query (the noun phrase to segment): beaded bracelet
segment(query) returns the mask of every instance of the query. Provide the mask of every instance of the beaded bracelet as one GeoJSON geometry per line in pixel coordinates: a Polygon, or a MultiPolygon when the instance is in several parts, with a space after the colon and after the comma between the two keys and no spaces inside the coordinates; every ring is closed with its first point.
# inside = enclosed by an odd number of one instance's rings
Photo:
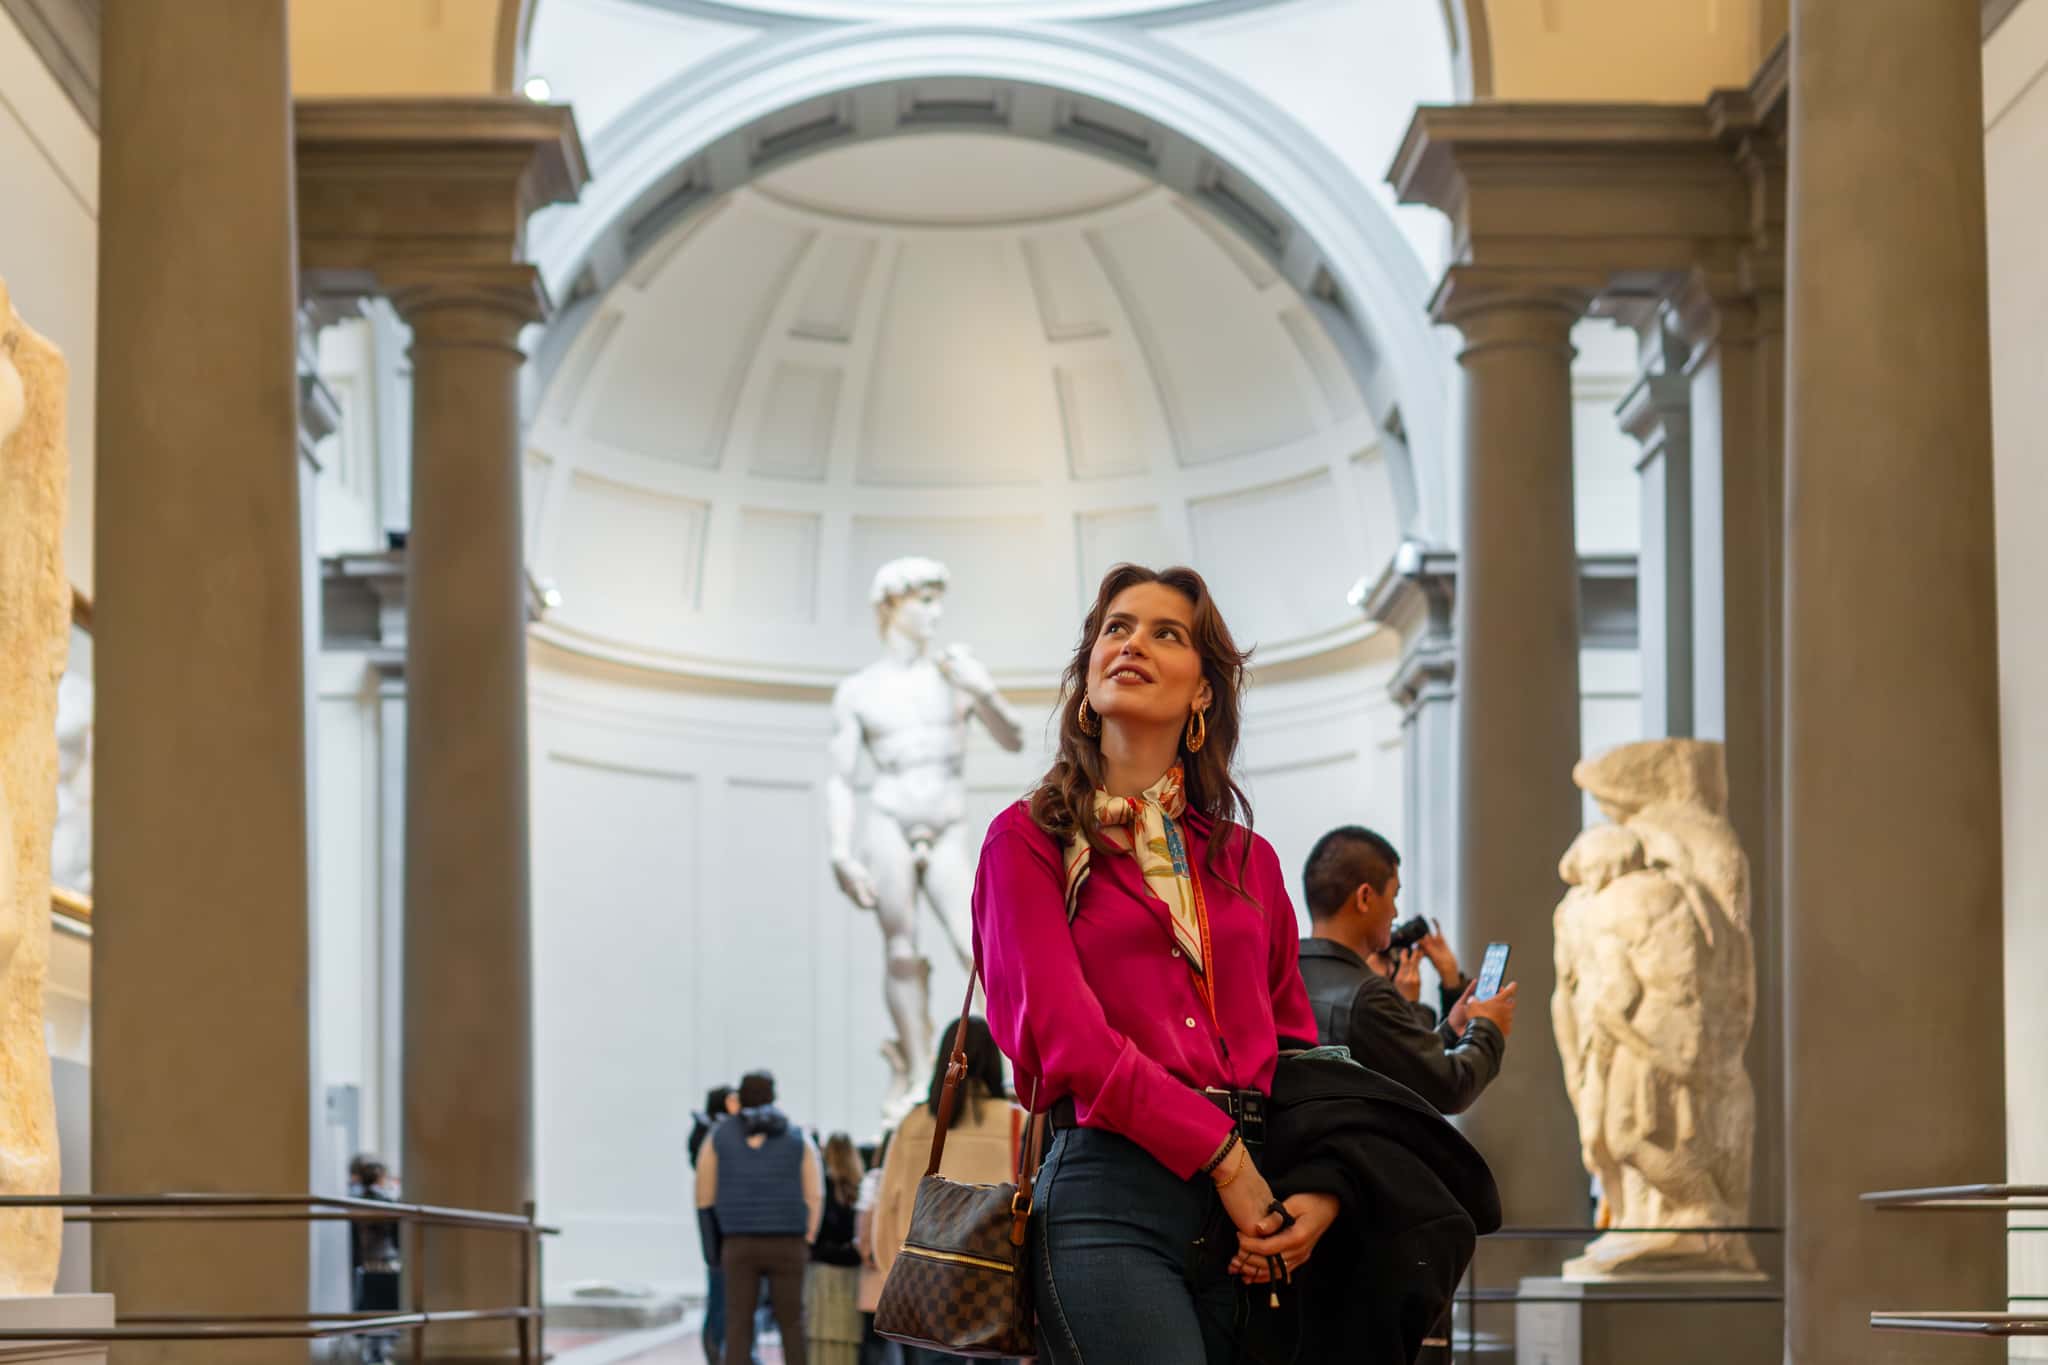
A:
{"type": "Polygon", "coordinates": [[[1200,1168],[1199,1174],[1211,1177],[1227,1158],[1235,1147],[1239,1145],[1241,1136],[1239,1132],[1234,1126],[1223,1143],[1207,1163],[1200,1168]]]}

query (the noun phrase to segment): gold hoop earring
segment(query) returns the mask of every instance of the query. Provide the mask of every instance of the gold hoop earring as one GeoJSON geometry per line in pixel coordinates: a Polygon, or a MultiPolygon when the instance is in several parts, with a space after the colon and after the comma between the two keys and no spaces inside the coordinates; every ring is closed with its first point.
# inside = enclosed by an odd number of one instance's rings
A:
{"type": "Polygon", "coordinates": [[[1205,711],[1195,710],[1191,713],[1185,736],[1186,748],[1190,754],[1199,752],[1207,742],[1205,711]]]}
{"type": "Polygon", "coordinates": [[[1079,702],[1076,713],[1079,727],[1084,734],[1092,737],[1099,734],[1100,722],[1091,716],[1088,700],[1084,693],[1079,702]]]}

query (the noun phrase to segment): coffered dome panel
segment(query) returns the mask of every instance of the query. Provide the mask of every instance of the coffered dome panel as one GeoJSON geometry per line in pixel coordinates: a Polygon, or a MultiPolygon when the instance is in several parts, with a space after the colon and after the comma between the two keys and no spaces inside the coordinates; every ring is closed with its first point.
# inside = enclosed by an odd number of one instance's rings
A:
{"type": "Polygon", "coordinates": [[[689,672],[813,684],[862,664],[875,648],[867,582],[880,562],[900,554],[931,554],[953,568],[948,626],[1012,681],[1050,682],[1071,646],[1076,611],[1109,563],[1189,560],[1210,573],[1241,637],[1280,659],[1336,647],[1360,630],[1344,590],[1392,551],[1392,493],[1357,381],[1308,300],[1208,211],[1149,181],[1075,152],[998,137],[951,133],[866,143],[818,155],[705,205],[672,226],[589,310],[573,348],[555,369],[531,433],[532,562],[563,594],[544,628],[577,647],[689,672]],[[971,185],[1012,185],[1004,196],[960,195],[971,185]]]}

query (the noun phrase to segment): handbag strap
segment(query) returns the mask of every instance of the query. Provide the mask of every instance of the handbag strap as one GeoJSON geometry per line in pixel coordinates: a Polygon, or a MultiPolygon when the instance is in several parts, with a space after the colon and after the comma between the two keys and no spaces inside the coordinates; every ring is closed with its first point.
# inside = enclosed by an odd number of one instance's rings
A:
{"type": "Polygon", "coordinates": [[[966,1039],[974,995],[980,972],[980,958],[977,946],[966,989],[966,995],[954,1037],[950,1056],[935,1117],[936,1123],[926,1172],[928,1176],[938,1174],[947,1137],[958,1102],[959,1092],[967,1073],[966,1039]]]}
{"type": "MultiPolygon", "coordinates": [[[[981,974],[980,952],[977,944],[935,1118],[936,1124],[925,1175],[936,1176],[940,1171],[946,1140],[959,1100],[959,1093],[967,1074],[968,1061],[965,1047],[975,990],[981,974]]],[[[1028,1215],[1031,1204],[1033,1179],[1043,1152],[1046,1117],[1037,1111],[1038,1082],[1035,1077],[1030,1106],[1033,1111],[1027,1138],[1020,1148],[1013,1141],[1018,1195],[1012,1208],[1028,1215]]]]}

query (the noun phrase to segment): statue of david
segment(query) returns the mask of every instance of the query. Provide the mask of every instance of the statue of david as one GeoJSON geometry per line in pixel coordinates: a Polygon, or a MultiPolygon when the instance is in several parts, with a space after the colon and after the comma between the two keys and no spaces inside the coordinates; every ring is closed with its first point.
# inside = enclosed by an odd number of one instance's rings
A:
{"type": "Polygon", "coordinates": [[[827,808],[832,865],[839,887],[858,907],[876,912],[885,939],[884,997],[896,1035],[881,1047],[892,1073],[884,1112],[899,1117],[932,1058],[933,1028],[929,1010],[929,961],[919,949],[920,905],[928,908],[964,969],[971,960],[971,896],[977,832],[967,827],[963,768],[969,718],[977,718],[1001,747],[1015,753],[1023,744],[1018,715],[998,691],[989,670],[960,645],[935,645],[949,573],[944,565],[926,558],[901,558],[880,567],[870,593],[883,643],[882,657],[842,682],[834,693],[827,808]],[[858,810],[854,783],[864,753],[874,776],[865,811],[858,810]]]}

